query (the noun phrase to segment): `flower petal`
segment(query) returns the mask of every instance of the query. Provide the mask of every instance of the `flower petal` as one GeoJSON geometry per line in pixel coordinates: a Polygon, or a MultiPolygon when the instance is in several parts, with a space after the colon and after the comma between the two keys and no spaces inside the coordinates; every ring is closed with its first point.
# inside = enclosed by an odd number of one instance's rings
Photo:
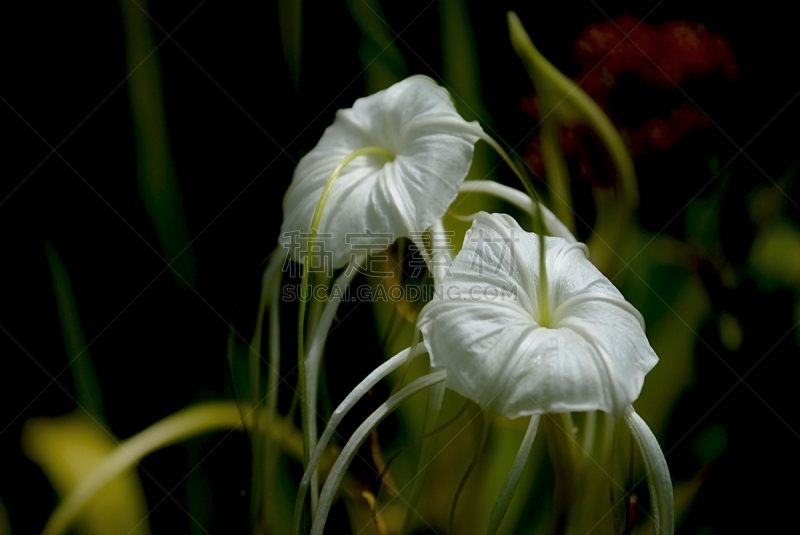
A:
{"type": "Polygon", "coordinates": [[[339,110],[333,124],[327,128],[316,147],[300,161],[284,200],[284,218],[281,241],[295,260],[301,261],[307,246],[304,234],[309,232],[313,214],[324,186],[336,166],[349,154],[359,149],[372,146],[383,147],[396,156],[392,162],[378,155],[360,156],[346,166],[333,185],[318,231],[333,235],[324,243],[331,254],[333,267],[344,267],[353,252],[346,242],[346,234],[362,234],[369,231],[375,234],[390,234],[389,243],[414,231],[424,231],[443,215],[456,196],[459,184],[464,180],[471,164],[474,144],[483,132],[477,123],[468,123],[458,115],[447,91],[426,76],[413,76],[371,96],[357,100],[351,109],[339,110]]]}
{"type": "Polygon", "coordinates": [[[539,324],[539,236],[523,231],[510,216],[480,213],[476,217],[461,250],[432,300],[421,311],[418,324],[434,365],[448,369],[447,386],[482,406],[510,418],[536,414],[600,410],[617,414],[639,395],[645,375],[658,360],[645,336],[640,315],[587,259],[583,245],[567,243],[564,239],[547,237],[545,241],[549,305],[554,310],[549,328],[539,324]]]}

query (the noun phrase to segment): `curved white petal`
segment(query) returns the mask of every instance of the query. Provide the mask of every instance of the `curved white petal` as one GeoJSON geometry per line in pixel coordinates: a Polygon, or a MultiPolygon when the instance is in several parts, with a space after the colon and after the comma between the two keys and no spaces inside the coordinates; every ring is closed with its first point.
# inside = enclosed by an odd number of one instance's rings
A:
{"type": "Polygon", "coordinates": [[[306,249],[306,242],[302,235],[292,238],[291,232],[308,233],[313,214],[324,186],[336,166],[350,153],[366,147],[382,147],[394,155],[394,161],[378,155],[360,156],[346,166],[334,184],[327,202],[318,231],[333,234],[325,243],[332,256],[333,267],[344,267],[353,251],[344,239],[347,233],[391,233],[390,241],[414,231],[424,231],[443,215],[456,196],[459,184],[464,180],[471,164],[474,144],[482,133],[479,124],[466,122],[456,111],[448,92],[426,76],[412,76],[382,91],[356,101],[351,109],[338,110],[334,123],[327,128],[316,147],[300,161],[285,197],[281,243],[287,247],[295,260],[301,261],[306,249]]]}
{"type": "Polygon", "coordinates": [[[433,300],[423,308],[417,321],[433,364],[448,370],[447,386],[484,407],[510,418],[536,414],[600,410],[617,414],[639,396],[645,375],[658,361],[646,338],[640,315],[587,259],[584,246],[551,237],[545,238],[548,298],[551,320],[549,327],[540,325],[539,288],[539,236],[523,231],[510,216],[479,213],[450,269],[450,276],[443,280],[433,300]]]}

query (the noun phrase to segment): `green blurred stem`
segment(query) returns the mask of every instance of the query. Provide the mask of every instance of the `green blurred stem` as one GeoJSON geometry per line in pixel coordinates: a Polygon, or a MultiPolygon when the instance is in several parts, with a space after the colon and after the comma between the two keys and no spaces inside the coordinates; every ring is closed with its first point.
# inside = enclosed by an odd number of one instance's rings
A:
{"type": "Polygon", "coordinates": [[[469,121],[479,119],[482,109],[482,103],[479,70],[474,36],[470,21],[469,12],[465,0],[439,0],[443,78],[446,82],[449,90],[453,94],[456,107],[461,115],[469,121]]]}
{"type": "Polygon", "coordinates": [[[169,144],[159,62],[148,14],[146,0],[121,0],[122,11],[126,41],[127,68],[130,73],[128,84],[132,117],[136,143],[137,173],[141,197],[165,257],[172,267],[180,284],[191,284],[195,277],[195,263],[191,248],[183,205],[169,144]]]}
{"type": "Polygon", "coordinates": [[[534,415],[531,418],[519,450],[513,464],[508,476],[493,508],[485,530],[483,535],[494,535],[498,530],[511,502],[523,471],[529,457],[531,448],[541,419],[540,415],[534,415]]]}
{"type": "Polygon", "coordinates": [[[553,197],[552,202],[555,215],[575,234],[575,219],[572,206],[572,199],[569,174],[565,158],[561,149],[559,128],[557,123],[552,116],[541,120],[541,151],[545,169],[545,176],[553,197]]]}
{"type": "Polygon", "coordinates": [[[517,164],[513,161],[507,152],[490,136],[481,131],[480,135],[483,140],[492,147],[510,168],[519,179],[527,193],[536,207],[536,210],[528,210],[534,221],[535,231],[541,235],[550,235],[550,230],[545,220],[544,212],[540,208],[542,205],[541,199],[534,187],[529,177],[521,171],[517,164]]]}
{"type": "Polygon", "coordinates": [[[378,0],[348,0],[347,3],[351,14],[361,31],[361,37],[358,49],[359,55],[364,72],[366,94],[372,94],[380,90],[385,89],[408,76],[408,67],[397,45],[393,34],[385,22],[386,18],[378,0]]]}
{"type": "Polygon", "coordinates": [[[66,532],[88,502],[109,483],[119,476],[136,467],[140,460],[150,453],[190,438],[215,431],[237,429],[241,428],[242,420],[239,408],[234,402],[209,402],[186,408],[169,416],[121,443],[115,450],[91,471],[64,499],[58,506],[44,528],[42,535],[59,535],[66,532]]]}
{"type": "MultiPolygon", "coordinates": [[[[278,416],[278,400],[280,376],[280,358],[281,354],[280,347],[280,301],[281,277],[276,277],[273,282],[273,286],[270,297],[269,334],[269,366],[266,397],[267,401],[267,424],[270,428],[278,416]]],[[[277,462],[277,455],[272,456],[268,454],[267,473],[268,477],[275,472],[270,470],[270,466],[277,462]]]]}
{"type": "MultiPolygon", "coordinates": [[[[503,149],[501,145],[490,136],[482,131],[480,131],[479,134],[481,138],[494,149],[519,179],[527,193],[536,204],[540,204],[540,198],[528,176],[522,172],[507,152],[503,149]]],[[[544,225],[543,221],[541,224],[544,225]]]]}
{"type": "Polygon", "coordinates": [[[569,413],[545,415],[543,421],[547,438],[548,448],[555,474],[555,487],[553,533],[557,535],[566,533],[569,512],[574,504],[577,488],[577,458],[575,450],[576,444],[572,419],[569,413]]]}
{"type": "Polygon", "coordinates": [[[285,62],[290,72],[296,91],[299,91],[302,50],[302,0],[278,0],[278,8],[280,23],[280,32],[283,45],[285,62]]]}
{"type": "Polygon", "coordinates": [[[607,274],[617,271],[617,267],[622,261],[618,252],[622,249],[631,229],[633,211],[630,207],[620,204],[618,199],[612,190],[607,189],[596,189],[594,194],[597,217],[595,226],[587,244],[590,250],[590,260],[602,273],[607,274]]]}
{"type": "MultiPolygon", "coordinates": [[[[274,298],[279,293],[281,280],[281,268],[286,257],[279,246],[273,252],[263,275],[260,299],[254,331],[248,354],[251,404],[260,415],[262,411],[261,380],[262,374],[261,363],[263,358],[261,354],[264,316],[269,303],[270,309],[269,315],[270,323],[277,321],[279,312],[274,298]]],[[[255,419],[252,431],[253,460],[252,465],[252,512],[255,525],[259,525],[266,508],[266,491],[263,479],[271,477],[268,468],[269,453],[272,449],[264,434],[261,417],[255,419]],[[258,503],[262,504],[262,510],[258,510],[258,503]]],[[[277,376],[280,364],[279,359],[280,336],[270,328],[269,345],[270,357],[268,371],[266,418],[266,425],[270,426],[276,409],[270,388],[277,376]]]]}
{"type": "MultiPolygon", "coordinates": [[[[425,478],[435,442],[434,431],[438,422],[440,414],[445,391],[445,383],[430,386],[426,403],[426,410],[423,425],[423,438],[411,493],[408,502],[400,534],[407,534],[416,513],[415,508],[424,487],[425,478]]],[[[431,368],[431,373],[437,370],[431,368]]]]}
{"type": "Polygon", "coordinates": [[[481,410],[480,415],[480,426],[479,430],[480,436],[480,440],[474,453],[473,458],[466,470],[456,490],[451,507],[447,533],[452,534],[454,531],[455,517],[458,503],[460,496],[463,491],[470,476],[478,464],[481,455],[485,447],[492,424],[495,418],[494,414],[487,410],[481,410]]]}
{"type": "Polygon", "coordinates": [[[84,410],[89,413],[93,420],[105,423],[105,418],[101,393],[98,380],[94,370],[81,324],[75,297],[69,275],[63,262],[54,247],[50,244],[45,244],[45,250],[51,274],[61,328],[66,351],[76,388],[77,403],[84,410]]]}

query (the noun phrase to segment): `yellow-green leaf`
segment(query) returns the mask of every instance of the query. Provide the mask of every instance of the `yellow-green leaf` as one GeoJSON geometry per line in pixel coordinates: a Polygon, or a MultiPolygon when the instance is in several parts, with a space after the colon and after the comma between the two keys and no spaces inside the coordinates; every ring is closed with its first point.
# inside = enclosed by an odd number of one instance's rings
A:
{"type": "MultiPolygon", "coordinates": [[[[67,495],[85,476],[117,447],[117,443],[109,433],[81,412],[54,418],[37,418],[27,421],[23,429],[21,439],[23,452],[43,470],[60,497],[67,495]]],[[[78,531],[85,535],[146,535],[150,533],[145,498],[137,473],[130,471],[118,477],[93,498],[77,520],[78,531]]]]}

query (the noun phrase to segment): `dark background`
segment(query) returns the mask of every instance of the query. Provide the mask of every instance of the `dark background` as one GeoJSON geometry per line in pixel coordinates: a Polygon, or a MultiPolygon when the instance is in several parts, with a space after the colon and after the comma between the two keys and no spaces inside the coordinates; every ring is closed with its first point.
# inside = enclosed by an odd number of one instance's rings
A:
{"type": "MultiPolygon", "coordinates": [[[[4,72],[0,80],[3,169],[0,184],[1,279],[0,306],[0,492],[15,533],[37,533],[56,502],[44,474],[21,454],[19,438],[23,423],[33,416],[56,416],[75,409],[70,371],[51,381],[70,361],[63,344],[44,243],[49,242],[62,257],[72,280],[83,329],[100,381],[108,424],[118,437],[127,437],[193,401],[231,396],[225,355],[230,323],[250,330],[264,261],[275,246],[282,216],[281,201],[296,161],[313,146],[337,110],[365,94],[357,48],[361,35],[344,2],[304,1],[302,74],[298,94],[283,60],[276,5],[235,4],[206,0],[172,36],[184,51],[168,38],[158,49],[169,138],[196,262],[194,291],[181,284],[151,247],[159,246],[139,193],[121,10],[116,2],[5,5],[0,36],[4,72]]],[[[656,233],[708,181],[707,160],[714,155],[725,165],[800,91],[797,75],[797,21],[774,4],[759,2],[737,10],[729,3],[659,2],[588,2],[469,2],[488,123],[514,145],[536,124],[519,110],[519,99],[530,94],[531,85],[508,42],[505,11],[515,8],[541,52],[570,77],[579,72],[572,45],[586,24],[629,13],[656,25],[675,18],[700,22],[728,39],[740,70],[735,84],[715,77],[686,86],[686,92],[716,122],[676,149],[636,161],[641,192],[640,225],[656,233]]],[[[749,528],[765,533],[791,522],[796,504],[798,433],[795,336],[789,335],[753,373],[724,399],[697,430],[692,425],[738,381],[729,368],[742,375],[792,327],[795,302],[791,289],[764,291],[749,283],[723,290],[710,277],[707,288],[714,301],[737,311],[745,333],[745,347],[734,357],[719,349],[713,324],[699,332],[727,362],[698,347],[694,385],[676,406],[664,447],[713,423],[723,426],[728,438],[722,456],[705,468],[706,479],[680,533],[727,533],[749,528]]],[[[182,502],[191,484],[206,485],[214,495],[207,526],[211,533],[247,531],[249,448],[246,438],[236,435],[224,441],[213,438],[166,450],[146,459],[143,466],[182,502]],[[192,465],[214,449],[197,472],[183,480],[192,465]]],[[[751,189],[781,175],[797,160],[799,104],[793,102],[729,166],[733,180],[724,200],[720,239],[730,262],[743,264],[754,233],[745,202],[751,189]]],[[[439,78],[441,67],[438,6],[423,1],[383,6],[389,24],[398,31],[410,25],[397,43],[411,71],[439,78]]],[[[184,533],[192,529],[184,512],[168,498],[150,517],[154,533],[184,533]]],[[[670,96],[633,87],[626,91],[621,107],[657,115],[670,96]]],[[[169,32],[198,5],[180,1],[150,5],[151,17],[169,32]]],[[[675,479],[690,478],[702,465],[685,442],[667,457],[675,479]]],[[[150,508],[166,495],[159,485],[142,476],[150,508]]],[[[354,332],[372,321],[368,309],[352,318],[354,332]]],[[[680,217],[666,231],[680,239],[683,229],[680,217]]],[[[166,35],[154,28],[156,43],[166,35]]]]}

